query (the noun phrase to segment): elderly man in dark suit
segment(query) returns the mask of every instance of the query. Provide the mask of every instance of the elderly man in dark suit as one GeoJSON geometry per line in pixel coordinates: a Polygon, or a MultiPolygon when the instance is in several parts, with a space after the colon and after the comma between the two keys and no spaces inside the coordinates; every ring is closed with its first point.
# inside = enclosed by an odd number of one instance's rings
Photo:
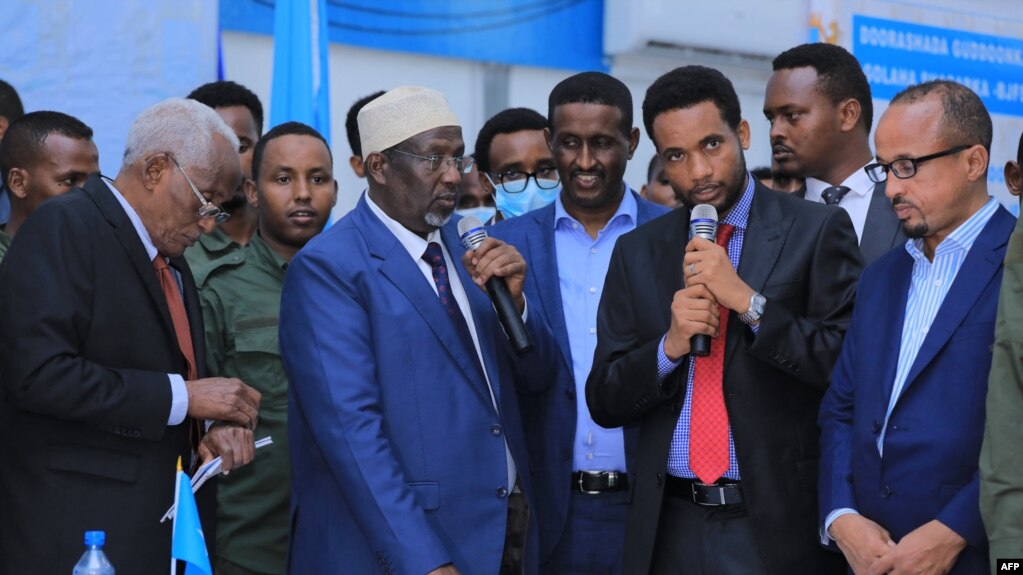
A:
{"type": "Polygon", "coordinates": [[[232,193],[241,177],[235,136],[212,110],[196,102],[169,100],[143,111],[131,128],[120,173],[114,181],[93,174],[82,187],[42,204],[23,224],[0,269],[0,380],[3,384],[0,408],[0,503],[0,573],[66,573],[81,553],[83,532],[99,528],[107,532],[107,551],[120,572],[156,574],[166,569],[170,558],[171,526],[158,520],[173,500],[177,458],[223,456],[228,469],[253,458],[251,427],[258,412],[259,394],[237,379],[204,378],[203,326],[198,297],[190,271],[181,256],[200,234],[210,230],[221,213],[217,205],[232,193]],[[204,420],[216,420],[200,442],[204,420]]]}
{"type": "Polygon", "coordinates": [[[636,470],[629,473],[634,495],[627,520],[624,573],[758,574],[763,573],[842,573],[841,557],[820,547],[816,530],[818,437],[816,413],[852,311],[856,280],[862,265],[848,214],[769,189],[757,183],[746,170],[743,153],[751,135],[731,83],[717,70],[692,66],[669,71],[649,88],[643,106],[644,120],[672,186],[685,205],[623,236],[614,249],[599,309],[594,367],[586,386],[588,406],[596,422],[607,427],[640,424],[636,470]],[[709,205],[719,216],[717,243],[688,234],[690,215],[696,205],[709,205]],[[711,336],[709,355],[691,353],[692,336],[711,336]]]}

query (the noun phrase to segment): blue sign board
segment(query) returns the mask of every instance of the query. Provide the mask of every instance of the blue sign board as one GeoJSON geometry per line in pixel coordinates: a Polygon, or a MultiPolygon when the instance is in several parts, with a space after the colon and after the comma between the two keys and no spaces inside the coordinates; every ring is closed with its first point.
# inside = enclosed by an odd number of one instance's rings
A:
{"type": "Polygon", "coordinates": [[[1023,116],[1023,40],[877,18],[855,15],[853,19],[853,52],[860,62],[868,79],[874,98],[890,99],[905,87],[930,80],[941,79],[953,80],[969,87],[981,97],[990,112],[1014,116],[1023,116]]]}
{"type": "MultiPolygon", "coordinates": [[[[374,0],[326,0],[330,42],[364,47],[508,64],[575,70],[608,70],[603,55],[603,0],[393,0],[384,3],[374,0]]],[[[220,20],[222,29],[261,34],[273,34],[273,13],[275,0],[220,0],[220,20]]]]}

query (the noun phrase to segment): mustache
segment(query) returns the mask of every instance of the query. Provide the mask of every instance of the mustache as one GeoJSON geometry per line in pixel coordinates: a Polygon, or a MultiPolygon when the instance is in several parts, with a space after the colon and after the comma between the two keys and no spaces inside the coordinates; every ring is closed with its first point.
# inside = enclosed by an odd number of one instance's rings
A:
{"type": "Polygon", "coordinates": [[[900,195],[896,195],[892,200],[892,206],[895,207],[902,205],[905,205],[909,207],[916,207],[913,204],[900,195]]]}
{"type": "Polygon", "coordinates": [[[603,177],[605,174],[604,170],[600,169],[584,170],[574,169],[570,171],[570,177],[574,177],[578,175],[590,175],[594,176],[603,177]]]}
{"type": "Polygon", "coordinates": [[[785,152],[792,153],[792,149],[780,143],[780,141],[772,142],[772,152],[778,153],[779,152],[785,152]]]}

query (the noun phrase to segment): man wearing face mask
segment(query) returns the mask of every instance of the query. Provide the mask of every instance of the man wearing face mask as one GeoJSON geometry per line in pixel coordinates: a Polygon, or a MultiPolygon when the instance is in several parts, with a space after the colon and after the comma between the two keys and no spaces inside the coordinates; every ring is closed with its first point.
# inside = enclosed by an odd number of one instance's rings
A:
{"type": "Polygon", "coordinates": [[[560,189],[558,174],[551,151],[543,137],[548,121],[536,111],[526,108],[512,108],[500,112],[486,122],[477,136],[474,158],[478,164],[480,182],[486,192],[494,195],[498,214],[495,221],[511,218],[551,204],[557,196],[560,189]]]}
{"type": "Polygon", "coordinates": [[[622,82],[603,73],[588,72],[569,77],[554,88],[549,98],[548,127],[544,133],[563,186],[554,203],[493,227],[493,234],[517,246],[530,266],[525,289],[531,301],[540,303],[530,310],[545,317],[559,343],[560,367],[551,377],[555,384],[543,395],[520,396],[525,430],[535,474],[542,488],[538,490],[537,505],[541,526],[541,573],[562,574],[619,573],[632,458],[636,452],[637,427],[605,429],[593,422],[586,405],[584,388],[596,344],[597,309],[613,246],[619,236],[669,210],[644,200],[622,181],[626,166],[638,143],[639,131],[633,125],[631,93],[622,82]]]}
{"type": "Polygon", "coordinates": [[[496,221],[497,213],[493,194],[483,188],[476,164],[474,162],[470,171],[462,179],[459,185],[459,195],[455,212],[463,217],[474,216],[486,225],[490,225],[496,221]]]}

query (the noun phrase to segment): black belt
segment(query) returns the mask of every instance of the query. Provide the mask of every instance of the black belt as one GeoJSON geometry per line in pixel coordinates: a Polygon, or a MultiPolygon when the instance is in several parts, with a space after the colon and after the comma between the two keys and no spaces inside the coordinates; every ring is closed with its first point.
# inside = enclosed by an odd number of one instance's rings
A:
{"type": "Polygon", "coordinates": [[[738,504],[744,501],[741,483],[723,479],[711,485],[703,484],[699,480],[679,478],[668,474],[664,492],[669,496],[686,500],[703,506],[717,506],[738,504]]]}
{"type": "Polygon", "coordinates": [[[620,491],[628,489],[628,481],[625,472],[609,471],[580,471],[572,473],[571,484],[573,490],[579,492],[586,494],[599,494],[599,493],[620,491]]]}

